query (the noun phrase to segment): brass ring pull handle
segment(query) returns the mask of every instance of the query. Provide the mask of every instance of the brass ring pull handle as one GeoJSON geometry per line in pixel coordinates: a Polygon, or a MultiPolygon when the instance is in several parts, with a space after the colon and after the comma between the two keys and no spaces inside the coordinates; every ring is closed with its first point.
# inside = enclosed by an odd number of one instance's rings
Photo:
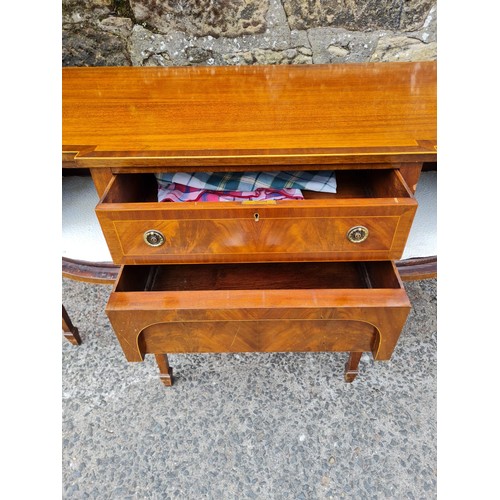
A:
{"type": "Polygon", "coordinates": [[[158,247],[164,244],[165,240],[165,238],[163,234],[159,231],[155,230],[149,230],[144,233],[144,240],[149,246],[154,247],[158,247]]]}
{"type": "Polygon", "coordinates": [[[363,226],[355,226],[350,229],[347,233],[347,237],[350,242],[355,243],[360,243],[366,240],[369,234],[369,232],[367,228],[363,226]]]}

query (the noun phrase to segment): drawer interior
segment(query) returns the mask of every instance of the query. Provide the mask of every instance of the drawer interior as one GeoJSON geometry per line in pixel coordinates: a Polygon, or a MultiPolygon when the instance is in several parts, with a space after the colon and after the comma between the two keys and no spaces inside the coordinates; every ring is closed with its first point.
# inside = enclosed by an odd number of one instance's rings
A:
{"type": "MultiPolygon", "coordinates": [[[[324,193],[308,191],[302,191],[305,200],[314,199],[371,198],[407,198],[411,196],[397,171],[392,169],[380,169],[378,170],[340,170],[336,172],[337,186],[337,193],[324,193]]],[[[148,174],[117,174],[103,197],[102,203],[134,203],[157,202],[157,194],[158,190],[156,178],[152,172],[148,174]]]]}
{"type": "Polygon", "coordinates": [[[401,284],[394,270],[392,262],[386,261],[372,261],[374,262],[272,263],[208,264],[154,265],[144,265],[124,266],[115,288],[115,292],[170,291],[184,291],[203,290],[207,291],[224,290],[281,290],[304,289],[338,289],[401,288],[401,284]]]}

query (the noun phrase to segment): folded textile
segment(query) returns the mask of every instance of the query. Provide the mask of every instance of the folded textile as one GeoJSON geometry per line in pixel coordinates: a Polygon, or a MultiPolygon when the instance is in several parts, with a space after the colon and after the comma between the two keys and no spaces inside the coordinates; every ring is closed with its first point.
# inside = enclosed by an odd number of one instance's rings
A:
{"type": "Polygon", "coordinates": [[[186,173],[180,172],[155,174],[160,188],[165,185],[176,184],[213,191],[252,192],[260,188],[279,190],[284,189],[294,189],[336,193],[336,182],[335,171],[271,171],[269,172],[202,172],[186,173]]]}
{"type": "Polygon", "coordinates": [[[297,189],[280,189],[282,190],[259,188],[253,191],[217,191],[195,188],[180,184],[172,183],[159,186],[158,193],[158,201],[165,202],[212,201],[241,201],[250,200],[252,201],[276,199],[274,200],[291,199],[303,199],[301,191],[297,189]]]}

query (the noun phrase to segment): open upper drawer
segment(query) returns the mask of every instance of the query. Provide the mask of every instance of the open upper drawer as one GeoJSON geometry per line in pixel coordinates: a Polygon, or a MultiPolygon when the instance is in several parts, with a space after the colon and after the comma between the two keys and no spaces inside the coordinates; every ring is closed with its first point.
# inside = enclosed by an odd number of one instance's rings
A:
{"type": "Polygon", "coordinates": [[[305,200],[294,200],[251,202],[211,202],[161,203],[157,201],[157,183],[153,174],[118,174],[113,177],[97,207],[96,212],[114,262],[118,264],[140,264],[233,262],[363,260],[393,260],[401,257],[417,207],[417,203],[398,170],[382,169],[378,170],[343,170],[337,172],[337,194],[303,192],[305,200]]]}

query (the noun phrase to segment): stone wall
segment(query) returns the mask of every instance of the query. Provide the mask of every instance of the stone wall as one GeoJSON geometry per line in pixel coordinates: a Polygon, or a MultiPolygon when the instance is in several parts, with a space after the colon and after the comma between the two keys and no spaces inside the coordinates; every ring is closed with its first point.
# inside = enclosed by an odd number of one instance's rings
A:
{"type": "Polygon", "coordinates": [[[436,0],[63,0],[62,17],[62,66],[155,66],[340,63],[375,61],[412,61],[437,59],[436,30],[436,0]]]}

